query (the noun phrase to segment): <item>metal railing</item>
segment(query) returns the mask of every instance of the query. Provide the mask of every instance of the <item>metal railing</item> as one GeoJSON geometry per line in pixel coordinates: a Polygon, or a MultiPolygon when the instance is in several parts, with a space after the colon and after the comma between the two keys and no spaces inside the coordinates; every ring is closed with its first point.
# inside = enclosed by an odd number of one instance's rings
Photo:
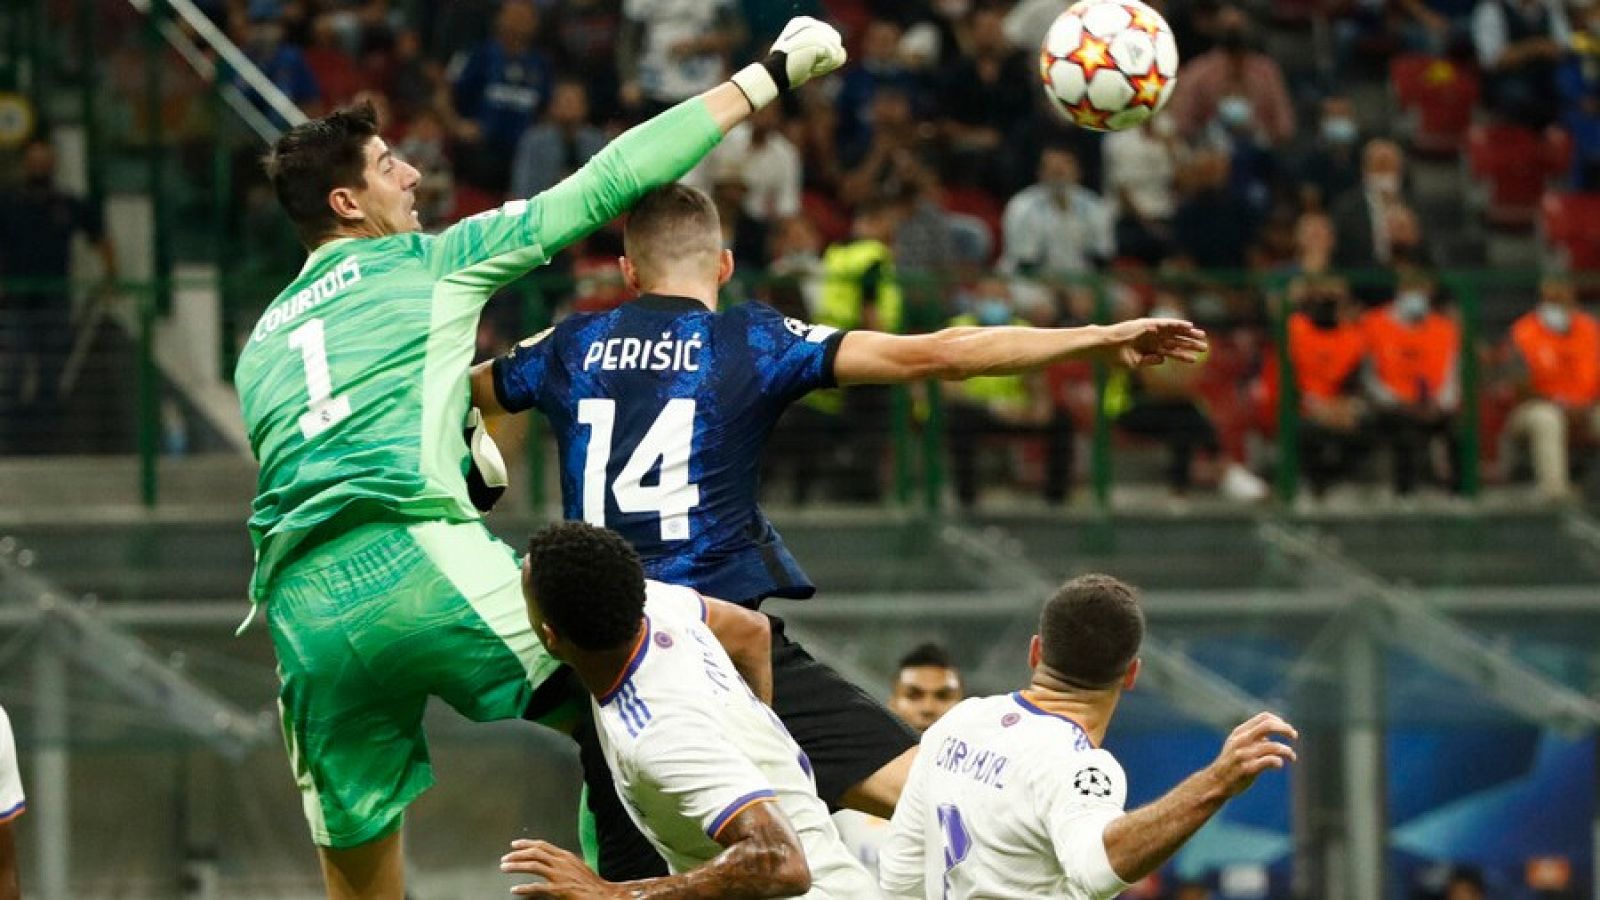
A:
{"type": "MultiPolygon", "coordinates": [[[[0,360],[11,381],[33,386],[35,404],[49,377],[59,380],[63,414],[77,411],[45,446],[30,444],[16,389],[0,374],[0,447],[7,453],[132,453],[141,460],[141,498],[152,505],[158,499],[157,464],[160,457],[190,455],[218,442],[182,438],[185,387],[155,364],[157,332],[169,318],[160,309],[161,298],[176,289],[216,292],[221,327],[218,380],[230,380],[233,357],[257,315],[293,274],[288,266],[271,275],[265,262],[255,272],[225,267],[222,277],[124,283],[108,286],[76,283],[0,282],[0,297],[52,295],[79,313],[32,322],[14,312],[0,316],[0,360]],[[122,432],[92,438],[73,423],[121,424],[122,432]],[[83,411],[84,404],[99,404],[100,414],[83,411]],[[95,384],[108,386],[104,396],[95,393],[95,384]]],[[[1291,505],[1300,491],[1301,410],[1285,327],[1291,302],[1284,280],[1213,274],[1180,283],[1185,294],[1204,307],[1205,297],[1228,293],[1234,313],[1199,310],[1198,318],[1222,344],[1240,342],[1258,349],[1230,361],[1242,368],[1228,387],[1239,410],[1255,417],[1260,406],[1256,372],[1273,352],[1283,374],[1274,420],[1245,426],[1265,452],[1256,460],[1271,470],[1276,500],[1291,505]]],[[[1446,271],[1438,281],[1453,297],[1463,351],[1456,354],[1462,397],[1453,423],[1460,496],[1470,500],[1481,495],[1485,470],[1485,392],[1498,398],[1494,416],[1505,414],[1506,381],[1492,364],[1505,344],[1506,324],[1532,306],[1538,276],[1446,271]]],[[[879,492],[897,506],[936,511],[948,506],[948,398],[936,383],[897,389],[878,430],[867,435],[886,447],[879,492]]],[[[1124,463],[1143,456],[1138,440],[1122,436],[1106,396],[1114,388],[1103,365],[1096,364],[1090,373],[1066,376],[1068,386],[1093,383],[1092,401],[1077,409],[1079,442],[1090,447],[1084,482],[1096,510],[1109,511],[1124,463]]],[[[570,276],[538,270],[504,291],[489,306],[490,330],[501,348],[541,330],[570,308],[575,286],[570,276]]],[[[1129,288],[1125,279],[1090,277],[1048,282],[1056,296],[1092,294],[1093,319],[1105,323],[1124,316],[1113,297],[1129,288]]],[[[528,470],[526,502],[537,510],[550,501],[547,443],[534,420],[525,443],[528,470]]],[[[944,298],[938,306],[913,303],[907,308],[907,328],[929,332],[948,322],[965,279],[913,293],[944,298]]],[[[769,297],[765,279],[748,277],[742,284],[756,297],[769,297]]]]}

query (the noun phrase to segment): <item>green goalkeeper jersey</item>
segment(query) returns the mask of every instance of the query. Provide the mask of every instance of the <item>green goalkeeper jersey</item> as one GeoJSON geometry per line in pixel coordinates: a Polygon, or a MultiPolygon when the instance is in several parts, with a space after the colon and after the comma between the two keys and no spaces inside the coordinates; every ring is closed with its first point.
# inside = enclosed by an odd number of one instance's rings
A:
{"type": "Polygon", "coordinates": [[[621,213],[648,190],[679,178],[716,145],[722,135],[703,101],[696,98],[626,133],[566,181],[531,200],[519,200],[459,223],[435,237],[418,233],[330,241],[313,251],[299,275],[266,309],[241,352],[235,376],[245,422],[260,470],[250,526],[257,562],[250,593],[256,602],[265,601],[275,572],[308,545],[370,522],[466,521],[479,517],[468,498],[465,477],[470,457],[462,433],[470,394],[467,378],[481,309],[496,289],[549,260],[553,254],[621,213]]]}

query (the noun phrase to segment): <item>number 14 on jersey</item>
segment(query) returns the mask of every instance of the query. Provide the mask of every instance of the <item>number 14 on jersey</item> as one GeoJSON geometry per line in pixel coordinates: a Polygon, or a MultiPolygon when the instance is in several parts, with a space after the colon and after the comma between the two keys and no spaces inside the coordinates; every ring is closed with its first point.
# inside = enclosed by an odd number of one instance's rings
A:
{"type": "MultiPolygon", "coordinates": [[[[670,399],[627,459],[610,490],[620,513],[656,512],[660,518],[660,538],[664,541],[680,541],[690,538],[690,513],[700,500],[699,486],[690,482],[689,466],[695,426],[696,401],[692,399],[670,399]],[[645,477],[660,465],[655,485],[643,484],[645,477]]],[[[578,422],[591,427],[583,476],[582,499],[584,520],[594,525],[606,527],[608,464],[612,456],[617,402],[611,399],[581,399],[578,405],[578,422]]]]}

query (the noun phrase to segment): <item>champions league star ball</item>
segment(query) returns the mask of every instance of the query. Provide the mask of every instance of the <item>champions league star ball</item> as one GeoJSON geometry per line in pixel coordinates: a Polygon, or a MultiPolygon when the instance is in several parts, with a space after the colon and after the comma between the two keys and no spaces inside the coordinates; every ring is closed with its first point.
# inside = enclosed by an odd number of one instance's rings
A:
{"type": "Polygon", "coordinates": [[[1157,11],[1137,0],[1080,0],[1056,18],[1042,45],[1040,57],[1041,76],[1047,95],[1066,117],[1080,127],[1101,131],[1118,131],[1138,126],[1164,107],[1175,88],[1179,59],[1171,27],[1157,11]]]}

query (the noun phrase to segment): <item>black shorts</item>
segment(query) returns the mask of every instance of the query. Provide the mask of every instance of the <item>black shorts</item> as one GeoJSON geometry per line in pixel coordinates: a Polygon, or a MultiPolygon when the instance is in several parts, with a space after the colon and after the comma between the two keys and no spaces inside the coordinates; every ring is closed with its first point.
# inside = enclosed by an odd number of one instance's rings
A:
{"type": "MultiPolygon", "coordinates": [[[[787,638],[782,620],[770,616],[773,639],[772,656],[775,712],[810,759],[821,798],[832,808],[838,808],[843,794],[917,744],[917,734],[874,699],[787,638]]],[[[575,731],[599,843],[599,874],[611,882],[667,875],[666,865],[643,835],[633,825],[616,792],[592,722],[586,718],[575,731]]]]}

